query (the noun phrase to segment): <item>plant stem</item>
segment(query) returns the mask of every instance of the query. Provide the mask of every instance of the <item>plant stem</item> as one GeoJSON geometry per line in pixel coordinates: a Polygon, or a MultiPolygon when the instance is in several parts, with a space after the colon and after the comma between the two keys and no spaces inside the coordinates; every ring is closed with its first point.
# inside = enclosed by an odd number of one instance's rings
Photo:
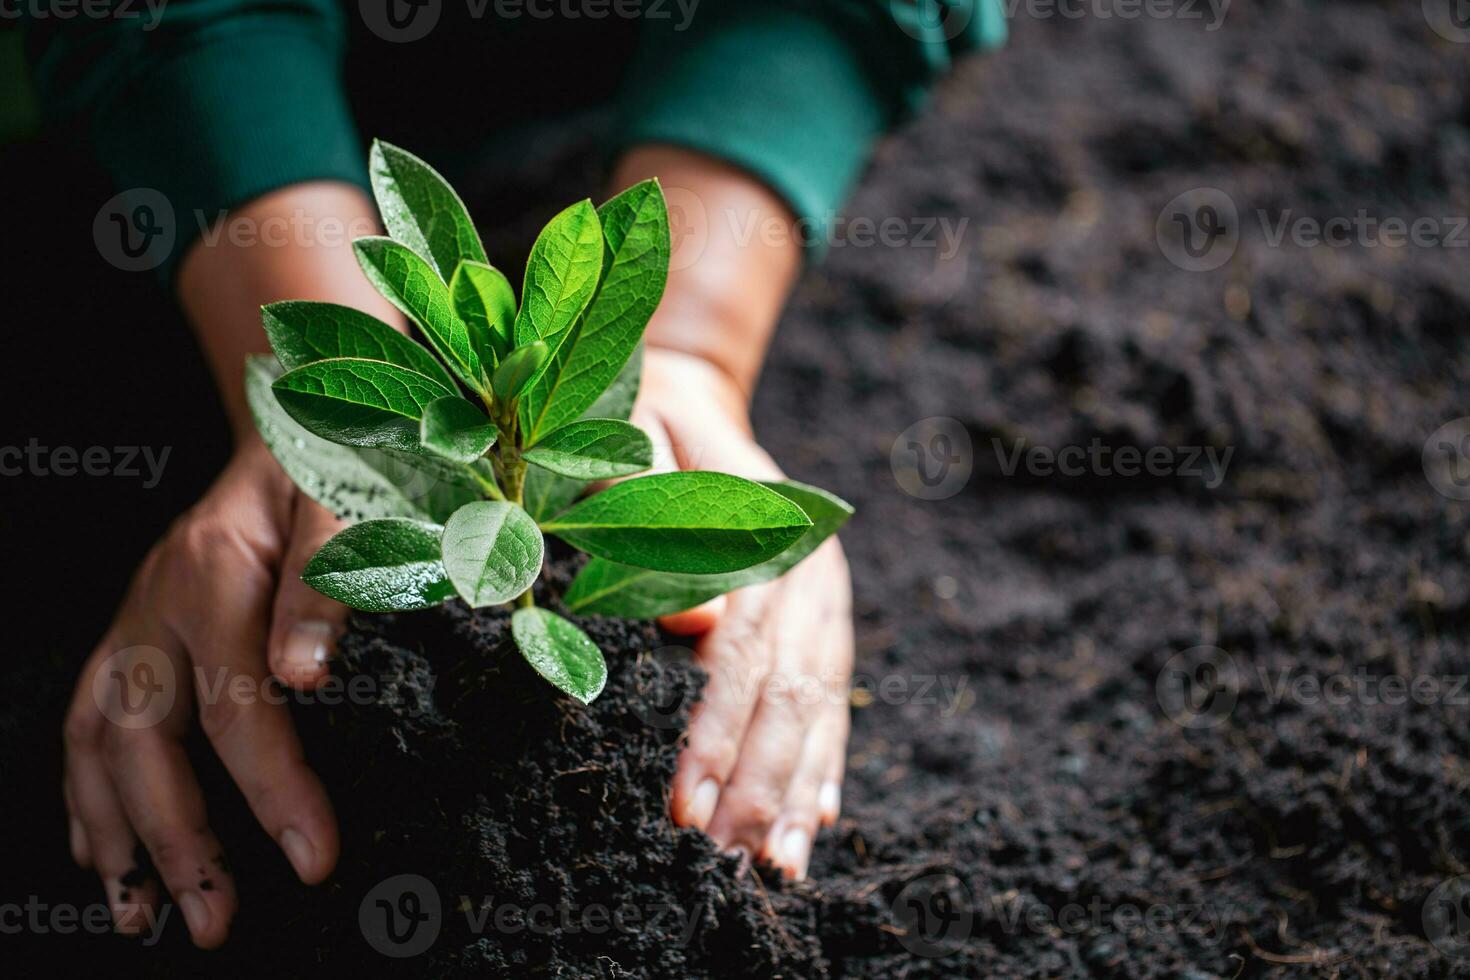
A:
{"type": "MultiPolygon", "coordinates": [[[[494,468],[505,489],[503,498],[514,505],[524,507],[523,498],[527,465],[520,455],[516,407],[513,403],[506,406],[504,414],[499,421],[503,439],[492,448],[494,468]]],[[[513,600],[517,609],[531,608],[535,606],[532,586],[513,600]]]]}
{"type": "Polygon", "coordinates": [[[505,501],[506,497],[492,478],[488,478],[474,466],[470,465],[469,471],[484,492],[492,499],[499,501],[505,501]]]}

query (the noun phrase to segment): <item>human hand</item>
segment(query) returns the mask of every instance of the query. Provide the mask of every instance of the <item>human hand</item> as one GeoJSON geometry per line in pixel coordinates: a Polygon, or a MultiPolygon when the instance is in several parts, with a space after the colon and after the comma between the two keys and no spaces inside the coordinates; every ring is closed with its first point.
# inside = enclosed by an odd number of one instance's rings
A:
{"type": "MultiPolygon", "coordinates": [[[[677,823],[706,830],[721,846],[772,862],[793,878],[804,877],[817,827],[836,821],[849,723],[847,695],[853,660],[850,577],[841,547],[834,537],[779,580],[739,590],[691,611],[662,618],[672,632],[699,635],[694,659],[709,675],[702,702],[696,707],[673,785],[671,810],[677,823]]],[[[717,470],[763,481],[783,478],[772,458],[753,441],[740,388],[724,373],[700,357],[650,346],[645,353],[642,383],[632,420],[647,431],[671,468],[717,470]]]]}
{"type": "Polygon", "coordinates": [[[241,449],[203,498],[171,527],[144,560],[113,623],[82,670],[65,722],[65,793],[73,857],[101,876],[118,932],[136,933],[153,927],[161,899],[156,882],[123,884],[140,841],[183,914],[195,944],[210,949],[225,941],[236,906],[235,886],[182,744],[197,705],[201,727],[266,831],[275,839],[304,883],[321,882],[336,863],[339,844],[334,815],[321,782],[306,764],[286,707],[267,685],[271,675],[308,690],[327,677],[326,655],[347,611],[299,581],[305,562],[340,525],[331,514],[298,492],[258,439],[241,449]]]}

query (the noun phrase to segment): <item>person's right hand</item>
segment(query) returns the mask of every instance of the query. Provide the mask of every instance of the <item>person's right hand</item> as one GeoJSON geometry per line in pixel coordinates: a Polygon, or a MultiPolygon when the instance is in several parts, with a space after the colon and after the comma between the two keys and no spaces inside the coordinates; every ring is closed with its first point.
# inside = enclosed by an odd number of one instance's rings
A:
{"type": "Polygon", "coordinates": [[[236,907],[236,892],[224,849],[210,827],[204,801],[182,745],[194,715],[259,820],[305,883],[318,883],[331,872],[340,848],[333,812],[320,780],[304,762],[302,749],[278,690],[268,686],[272,675],[307,690],[327,676],[326,657],[347,610],[299,581],[305,562],[340,525],[332,515],[296,490],[259,440],[248,440],[204,497],[171,527],[144,560],[110,629],[82,669],[65,724],[65,790],[72,853],[79,864],[98,871],[119,932],[150,931],[162,896],[155,881],[125,883],[141,841],[198,946],[209,948],[224,942],[236,907]]]}

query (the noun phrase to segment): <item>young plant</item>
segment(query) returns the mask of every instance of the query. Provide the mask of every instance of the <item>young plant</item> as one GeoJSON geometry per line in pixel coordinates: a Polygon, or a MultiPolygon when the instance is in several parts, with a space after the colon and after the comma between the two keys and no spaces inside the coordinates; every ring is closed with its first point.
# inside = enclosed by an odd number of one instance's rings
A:
{"type": "Polygon", "coordinates": [[[684,609],[736,588],[776,578],[804,558],[848,519],[852,508],[832,494],[793,482],[757,483],[721,473],[687,471],[630,478],[577,502],[589,482],[629,476],[651,467],[653,453],[648,435],[628,422],[639,381],[642,332],[661,298],[667,274],[670,229],[658,182],[645,180],[597,208],[584,199],[552,218],[532,247],[518,304],[508,279],[491,265],[461,199],[440,175],[412,153],[375,141],[370,156],[371,184],[389,236],[356,239],[353,249],[368,280],[414,324],[427,347],[363,312],[329,303],[289,301],[263,307],[263,324],[276,357],[252,357],[245,384],[257,427],[279,463],[303,491],[352,524],[329,540],[308,563],[302,579],[325,595],[366,611],[415,610],[459,597],[473,607],[514,603],[511,632],[522,655],[547,681],[586,704],[599,695],[607,666],[598,647],[572,622],[533,603],[532,588],[543,566],[546,532],[593,556],[561,598],[573,613],[647,618],[684,609]]]}

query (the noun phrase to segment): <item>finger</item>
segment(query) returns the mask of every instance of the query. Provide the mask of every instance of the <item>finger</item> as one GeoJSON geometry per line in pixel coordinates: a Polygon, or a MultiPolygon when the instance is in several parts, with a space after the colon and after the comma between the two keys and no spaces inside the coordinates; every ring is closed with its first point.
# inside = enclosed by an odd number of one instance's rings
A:
{"type": "Polygon", "coordinates": [[[63,789],[64,803],[68,818],[68,837],[69,849],[75,862],[83,869],[90,869],[93,865],[90,847],[84,826],[78,816],[70,784],[70,777],[63,771],[63,789]]]}
{"type": "Polygon", "coordinates": [[[211,950],[225,941],[236,906],[235,885],[224,860],[222,846],[209,828],[204,800],[181,743],[167,733],[156,728],[139,731],[120,731],[106,739],[106,753],[126,815],[144,844],[167,889],[183,915],[195,945],[211,950]]]}
{"type": "Polygon", "coordinates": [[[813,720],[814,708],[790,691],[778,691],[779,686],[790,685],[796,678],[780,671],[773,671],[739,750],[739,761],[720,795],[719,804],[710,820],[709,833],[720,845],[755,855],[764,854],[772,828],[781,817],[807,734],[813,720]]]}
{"type": "Polygon", "coordinates": [[[252,570],[258,581],[242,584],[243,570],[230,577],[211,577],[204,586],[210,592],[203,607],[214,613],[209,622],[197,622],[185,638],[200,670],[196,689],[200,725],[265,830],[276,840],[303,882],[317,883],[327,876],[336,862],[339,846],[334,815],[322,784],[308,766],[281,693],[272,685],[265,665],[266,617],[270,605],[269,574],[262,567],[252,570]]]}
{"type": "Polygon", "coordinates": [[[95,868],[103,884],[117,932],[136,935],[153,923],[158,896],[156,884],[139,876],[135,856],[139,843],[115,790],[103,758],[102,742],[111,723],[93,700],[93,678],[99,656],[94,654],[78,685],[64,727],[65,754],[64,789],[72,826],[73,855],[82,866],[95,868]]]}
{"type": "Polygon", "coordinates": [[[721,795],[708,831],[715,840],[753,855],[765,852],[767,840],[785,808],[791,782],[802,755],[807,732],[822,710],[822,694],[816,670],[821,661],[820,636],[816,629],[819,621],[804,605],[805,593],[782,586],[773,591],[763,620],[775,667],[762,685],[752,721],[739,748],[737,764],[721,795]]]}
{"type": "Polygon", "coordinates": [[[323,595],[300,580],[304,567],[326,541],[345,525],[328,511],[302,494],[296,494],[291,533],[283,559],[272,615],[269,648],[269,662],[273,674],[287,684],[298,689],[312,689],[330,674],[327,662],[348,614],[346,606],[323,595]]]}
{"type": "Polygon", "coordinates": [[[823,705],[817,722],[809,730],[788,787],[781,816],[774,824],[764,844],[761,856],[790,876],[799,880],[805,878],[820,817],[820,791],[827,772],[832,751],[832,742],[837,735],[838,720],[832,705],[823,705]]]}
{"type": "Polygon", "coordinates": [[[706,830],[717,808],[722,789],[735,767],[740,749],[755,710],[756,699],[772,662],[770,643],[763,626],[773,587],[768,584],[741,590],[730,597],[726,615],[698,642],[694,661],[709,674],[701,702],[695,707],[672,787],[671,813],[678,824],[706,830]]]}
{"type": "Polygon", "coordinates": [[[833,737],[824,777],[819,793],[819,810],[821,825],[827,827],[835,825],[841,812],[842,791],[845,769],[846,749],[850,727],[850,714],[847,706],[843,704],[837,714],[836,733],[833,737]]]}
{"type": "Polygon", "coordinates": [[[659,617],[659,623],[668,632],[681,636],[697,636],[710,632],[728,607],[726,598],[723,594],[690,609],[659,617]]]}
{"type": "Polygon", "coordinates": [[[818,807],[821,825],[834,826],[840,813],[847,744],[850,730],[850,710],[848,696],[851,668],[854,658],[854,634],[850,608],[845,606],[836,610],[824,626],[823,635],[828,647],[827,662],[843,669],[844,685],[830,707],[829,728],[826,733],[823,780],[818,793],[818,807]]]}

